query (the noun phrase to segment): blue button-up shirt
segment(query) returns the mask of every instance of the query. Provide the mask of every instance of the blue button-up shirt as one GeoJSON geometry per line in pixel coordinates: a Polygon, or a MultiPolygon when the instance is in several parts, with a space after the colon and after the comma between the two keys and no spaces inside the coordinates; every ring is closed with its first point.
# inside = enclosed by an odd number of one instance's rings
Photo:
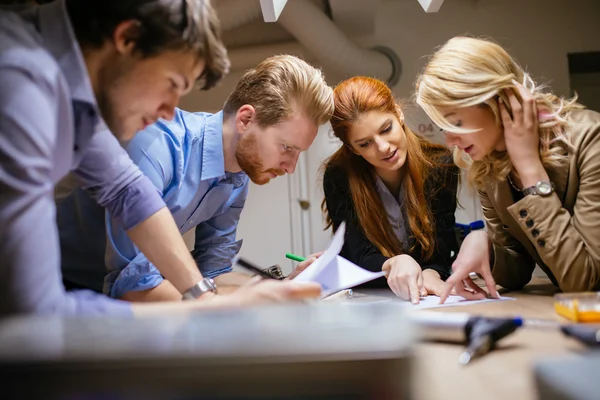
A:
{"type": "Polygon", "coordinates": [[[107,131],[98,132],[96,128],[101,121],[84,60],[70,24],[63,0],[58,0],[47,5],[29,8],[17,13],[0,10],[0,316],[18,313],[59,313],[64,315],[109,313],[131,315],[131,305],[88,291],[65,293],[60,272],[60,253],[53,192],[55,183],[71,170],[75,172],[84,187],[126,227],[133,227],[163,207],[164,203],[150,182],[131,161],[116,139],[107,131]]]}
{"type": "MultiPolygon", "coordinates": [[[[232,260],[241,247],[241,241],[236,241],[236,228],[248,193],[249,179],[245,173],[225,173],[222,134],[223,114],[191,113],[178,109],[172,122],[161,120],[137,134],[126,148],[131,158],[154,184],[172,213],[181,234],[195,228],[195,242],[192,254],[203,276],[214,277],[222,273],[231,271],[232,260]]],[[[59,226],[61,233],[61,243],[65,257],[62,268],[66,279],[78,284],[97,289],[101,284],[99,276],[108,272],[105,280],[104,291],[116,299],[129,291],[145,290],[158,286],[163,280],[161,274],[129,239],[120,223],[108,213],[103,226],[102,212],[81,190],[77,190],[61,202],[59,209],[59,226]],[[106,232],[107,241],[100,240],[106,232]]]]}

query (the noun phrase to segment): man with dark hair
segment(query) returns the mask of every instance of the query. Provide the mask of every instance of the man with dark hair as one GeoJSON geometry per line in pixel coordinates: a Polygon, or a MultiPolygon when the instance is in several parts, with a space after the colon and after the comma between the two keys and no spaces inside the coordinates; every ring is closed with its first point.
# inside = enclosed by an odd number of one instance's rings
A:
{"type": "Polygon", "coordinates": [[[129,140],[141,129],[160,118],[172,120],[179,97],[190,91],[195,81],[203,77],[203,88],[211,87],[228,69],[227,54],[219,37],[218,20],[208,0],[57,0],[46,5],[21,8],[18,12],[0,11],[0,172],[0,316],[23,313],[82,315],[105,313],[127,315],[169,310],[227,306],[274,299],[287,300],[318,295],[320,287],[268,282],[244,288],[229,296],[216,296],[210,290],[183,242],[173,218],[154,186],[132,162],[117,140],[129,140]],[[132,305],[87,291],[66,293],[61,281],[60,256],[53,198],[54,184],[72,170],[83,187],[120,222],[133,242],[179,291],[195,301],[160,306],[132,305]]]}

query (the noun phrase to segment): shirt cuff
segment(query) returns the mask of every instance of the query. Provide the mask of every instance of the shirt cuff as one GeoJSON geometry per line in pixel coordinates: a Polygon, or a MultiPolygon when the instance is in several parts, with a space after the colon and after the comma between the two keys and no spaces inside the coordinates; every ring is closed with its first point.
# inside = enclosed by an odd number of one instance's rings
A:
{"type": "Polygon", "coordinates": [[[106,204],[106,208],[114,218],[120,222],[124,230],[129,230],[145,220],[154,214],[165,206],[164,201],[153,184],[145,175],[131,184],[121,192],[120,196],[106,204]]]}
{"type": "Polygon", "coordinates": [[[206,277],[212,278],[226,272],[232,272],[232,261],[239,252],[242,245],[243,240],[238,240],[232,242],[224,243],[212,246],[208,245],[208,246],[201,244],[196,246],[192,254],[199,269],[203,276],[206,277]]]}
{"type": "Polygon", "coordinates": [[[233,268],[232,267],[228,267],[226,268],[222,268],[220,269],[203,272],[203,277],[209,278],[213,279],[218,276],[227,273],[232,272],[233,268]]]}
{"type": "Polygon", "coordinates": [[[162,283],[164,279],[156,267],[149,263],[147,265],[129,264],[124,269],[111,272],[105,279],[105,285],[104,290],[107,295],[113,298],[120,298],[128,292],[133,291],[140,291],[152,289],[156,287],[162,283]]]}

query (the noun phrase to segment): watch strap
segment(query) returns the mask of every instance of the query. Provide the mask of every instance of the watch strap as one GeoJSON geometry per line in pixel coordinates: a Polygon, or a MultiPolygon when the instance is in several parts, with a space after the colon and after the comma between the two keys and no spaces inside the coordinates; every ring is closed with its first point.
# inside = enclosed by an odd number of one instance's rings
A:
{"type": "Polygon", "coordinates": [[[204,278],[198,282],[185,292],[182,297],[182,300],[194,300],[198,298],[207,292],[217,293],[217,289],[216,285],[213,280],[214,279],[208,278],[204,278]]]}
{"type": "Polygon", "coordinates": [[[547,196],[551,194],[554,190],[554,185],[552,182],[546,181],[540,181],[535,184],[535,185],[524,188],[520,191],[525,195],[534,195],[547,196]],[[542,185],[548,185],[551,189],[546,193],[540,191],[539,188],[542,185]]]}

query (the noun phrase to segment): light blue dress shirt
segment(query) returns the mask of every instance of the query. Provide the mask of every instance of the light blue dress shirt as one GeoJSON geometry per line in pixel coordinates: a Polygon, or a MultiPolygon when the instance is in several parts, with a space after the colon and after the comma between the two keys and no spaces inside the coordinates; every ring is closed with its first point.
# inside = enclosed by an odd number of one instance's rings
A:
{"type": "MultiPolygon", "coordinates": [[[[203,276],[213,277],[232,270],[231,263],[241,246],[241,241],[236,241],[236,229],[248,192],[249,179],[245,173],[225,173],[222,137],[223,114],[191,113],[178,109],[172,122],[161,120],[137,134],[126,148],[133,161],[151,180],[172,213],[181,234],[195,228],[195,242],[192,254],[203,276]]],[[[121,224],[107,213],[105,224],[99,223],[102,213],[94,203],[88,200],[82,190],[76,190],[63,201],[59,207],[61,244],[64,253],[63,272],[66,279],[79,285],[96,288],[100,287],[99,274],[107,274],[103,290],[112,297],[119,298],[126,292],[144,290],[158,286],[164,280],[160,273],[128,238],[121,224]],[[107,241],[98,240],[104,232],[105,225],[107,241]],[[90,243],[86,238],[97,238],[90,243]]]]}
{"type": "Polygon", "coordinates": [[[0,10],[0,316],[24,313],[73,315],[110,314],[131,315],[131,305],[88,291],[65,292],[60,273],[61,258],[53,192],[55,184],[70,171],[74,172],[91,195],[126,227],[135,226],[165,206],[150,182],[131,161],[114,136],[107,131],[97,131],[97,125],[102,124],[84,60],[70,23],[64,1],[58,0],[43,6],[33,6],[16,13],[0,10]]]}

